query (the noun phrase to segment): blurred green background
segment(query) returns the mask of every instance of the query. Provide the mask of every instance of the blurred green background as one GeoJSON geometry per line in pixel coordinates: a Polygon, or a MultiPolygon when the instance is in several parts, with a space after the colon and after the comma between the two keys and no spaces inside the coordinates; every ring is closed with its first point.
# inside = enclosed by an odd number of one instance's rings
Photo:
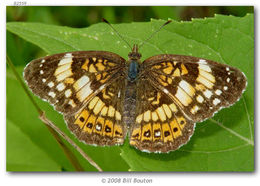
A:
{"type": "MultiPolygon", "coordinates": [[[[22,22],[37,22],[71,27],[80,28],[86,27],[92,24],[100,22],[103,17],[110,21],[111,23],[142,22],[150,21],[151,18],[160,19],[166,19],[171,18],[178,21],[188,21],[194,18],[212,17],[216,14],[232,15],[241,17],[246,15],[248,13],[254,13],[254,7],[250,6],[210,6],[212,7],[204,6],[198,6],[194,7],[190,6],[183,7],[179,6],[178,7],[162,6],[131,6],[133,7],[125,6],[94,6],[90,7],[76,6],[67,6],[59,7],[51,6],[17,7],[11,6],[6,9],[7,18],[7,22],[17,21],[22,22]]],[[[7,53],[15,65],[24,65],[36,58],[46,55],[46,53],[37,47],[12,34],[7,31],[7,53]]]]}

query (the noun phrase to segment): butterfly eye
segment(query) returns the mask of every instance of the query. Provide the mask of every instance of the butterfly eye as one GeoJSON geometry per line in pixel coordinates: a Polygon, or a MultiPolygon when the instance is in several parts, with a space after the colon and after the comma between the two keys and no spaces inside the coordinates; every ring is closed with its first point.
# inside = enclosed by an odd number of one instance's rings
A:
{"type": "Polygon", "coordinates": [[[128,55],[129,59],[134,60],[140,59],[142,55],[140,53],[134,52],[130,52],[128,55]]]}

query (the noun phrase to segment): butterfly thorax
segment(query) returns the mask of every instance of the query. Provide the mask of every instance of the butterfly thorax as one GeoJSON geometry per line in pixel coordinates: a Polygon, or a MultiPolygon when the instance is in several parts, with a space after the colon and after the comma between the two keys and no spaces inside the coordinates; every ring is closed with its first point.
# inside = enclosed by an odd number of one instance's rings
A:
{"type": "Polygon", "coordinates": [[[138,75],[139,69],[139,67],[141,55],[138,51],[138,46],[136,44],[133,46],[132,53],[131,51],[128,55],[129,58],[128,63],[129,64],[128,69],[128,80],[133,81],[135,81],[138,75]]]}
{"type": "Polygon", "coordinates": [[[135,81],[138,75],[139,70],[139,66],[137,61],[131,61],[128,68],[128,80],[133,81],[135,81]]]}

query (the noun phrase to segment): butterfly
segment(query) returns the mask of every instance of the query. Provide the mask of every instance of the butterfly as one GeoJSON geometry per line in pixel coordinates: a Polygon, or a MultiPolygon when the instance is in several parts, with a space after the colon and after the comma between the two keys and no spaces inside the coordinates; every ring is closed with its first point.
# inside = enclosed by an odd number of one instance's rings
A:
{"type": "Polygon", "coordinates": [[[24,69],[24,78],[28,86],[34,94],[53,105],[56,110],[62,113],[69,129],[74,133],[79,140],[89,144],[103,146],[120,145],[124,143],[125,138],[129,137],[130,144],[140,150],[147,152],[167,152],[175,150],[187,143],[194,132],[195,124],[211,117],[222,108],[231,106],[240,98],[247,85],[246,77],[239,69],[202,58],[190,56],[167,54],[157,55],[141,61],[141,55],[138,50],[138,45],[134,44],[127,60],[114,53],[105,51],[79,51],[56,54],[31,61],[24,69]]]}

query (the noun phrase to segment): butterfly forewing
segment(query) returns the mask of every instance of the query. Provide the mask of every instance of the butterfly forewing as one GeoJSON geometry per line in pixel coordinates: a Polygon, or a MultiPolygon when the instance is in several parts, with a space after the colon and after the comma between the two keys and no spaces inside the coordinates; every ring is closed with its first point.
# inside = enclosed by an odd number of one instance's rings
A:
{"type": "Polygon", "coordinates": [[[122,115],[121,101],[122,97],[120,94],[124,89],[122,82],[125,80],[125,60],[119,56],[109,52],[93,51],[81,52],[75,52],[58,54],[35,60],[30,63],[24,70],[24,77],[28,85],[34,94],[54,105],[56,110],[62,112],[69,128],[75,133],[78,138],[89,144],[107,145],[122,144],[126,131],[121,121],[122,115]]]}
{"type": "Polygon", "coordinates": [[[227,107],[235,103],[241,96],[246,86],[246,78],[242,72],[235,68],[208,60],[189,56],[173,55],[158,55],[160,56],[155,56],[148,59],[143,62],[143,73],[150,81],[170,98],[182,112],[186,117],[195,122],[204,120],[212,116],[216,112],[223,107],[227,107]]]}
{"type": "Polygon", "coordinates": [[[83,52],[75,52],[58,54],[35,60],[28,64],[24,71],[24,77],[28,85],[34,94],[54,105],[56,110],[66,114],[71,114],[76,112],[85,104],[91,100],[100,90],[113,81],[114,77],[120,76],[119,73],[121,73],[125,67],[124,59],[117,55],[109,52],[95,51],[90,51],[86,52],[82,51],[83,52]]]}

